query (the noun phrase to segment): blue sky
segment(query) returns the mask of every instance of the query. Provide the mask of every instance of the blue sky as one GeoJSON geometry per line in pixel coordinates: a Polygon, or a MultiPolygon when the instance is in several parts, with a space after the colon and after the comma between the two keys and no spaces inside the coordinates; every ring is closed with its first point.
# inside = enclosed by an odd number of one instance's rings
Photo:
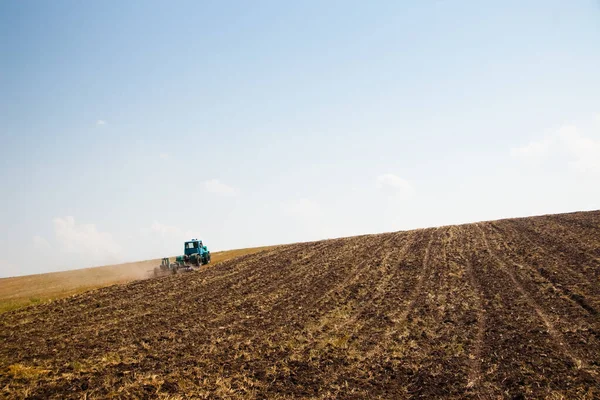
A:
{"type": "Polygon", "coordinates": [[[0,3],[0,186],[0,277],[153,258],[181,253],[182,241],[198,235],[214,250],[291,242],[499,218],[600,208],[600,3],[596,1],[519,1],[491,2],[451,1],[168,2],[164,1],[94,2],[62,1],[7,1],[0,3]]]}

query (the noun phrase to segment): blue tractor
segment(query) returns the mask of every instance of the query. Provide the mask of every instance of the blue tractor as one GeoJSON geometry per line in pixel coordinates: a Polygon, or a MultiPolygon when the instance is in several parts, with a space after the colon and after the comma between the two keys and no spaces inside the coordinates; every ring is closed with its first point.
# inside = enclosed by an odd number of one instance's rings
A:
{"type": "Polygon", "coordinates": [[[169,258],[163,258],[160,266],[155,268],[154,272],[155,276],[165,275],[170,273],[189,272],[199,269],[200,266],[210,263],[211,259],[210,252],[201,240],[195,239],[194,238],[184,243],[184,255],[177,256],[174,263],[170,262],[169,258]]]}
{"type": "Polygon", "coordinates": [[[191,263],[197,266],[204,265],[210,263],[210,252],[205,245],[203,245],[202,241],[197,239],[193,239],[184,243],[184,255],[176,258],[177,262],[191,263]]]}

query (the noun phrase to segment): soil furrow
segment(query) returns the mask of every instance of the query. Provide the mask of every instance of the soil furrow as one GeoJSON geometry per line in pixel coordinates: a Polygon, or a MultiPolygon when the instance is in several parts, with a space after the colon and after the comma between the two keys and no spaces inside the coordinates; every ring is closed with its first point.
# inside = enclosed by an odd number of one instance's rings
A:
{"type": "Polygon", "coordinates": [[[548,317],[548,313],[544,310],[523,287],[517,279],[511,269],[497,254],[490,246],[485,231],[476,223],[476,227],[482,235],[482,239],[486,248],[491,256],[498,264],[502,270],[510,279],[517,291],[522,295],[526,302],[535,312],[539,319],[543,322],[557,347],[570,359],[577,368],[585,370],[593,375],[597,375],[597,370],[590,368],[589,362],[575,355],[573,351],[567,343],[563,336],[555,326],[552,320],[548,317]]]}
{"type": "Polygon", "coordinates": [[[465,230],[463,232],[464,227],[459,227],[462,240],[458,243],[456,248],[460,259],[464,262],[469,283],[473,291],[475,298],[476,326],[477,331],[473,348],[470,355],[470,368],[468,376],[467,388],[472,390],[476,393],[481,386],[482,376],[481,365],[481,361],[487,323],[486,318],[486,311],[481,287],[475,275],[470,257],[474,252],[471,246],[472,241],[468,235],[471,233],[465,230]],[[465,255],[466,252],[469,256],[465,255]]]}
{"type": "MultiPolygon", "coordinates": [[[[524,289],[520,283],[515,277],[513,273],[503,260],[498,257],[495,251],[490,246],[485,232],[479,225],[475,225],[482,235],[483,242],[485,243],[486,248],[491,256],[498,264],[504,272],[505,272],[521,295],[525,298],[527,303],[533,308],[538,316],[544,323],[555,340],[561,347],[564,347],[564,341],[546,314],[542,309],[531,297],[524,289]]],[[[576,364],[580,364],[582,361],[574,357],[569,350],[565,348],[564,351],[576,364]]]]}
{"type": "Polygon", "coordinates": [[[561,259],[563,267],[583,281],[590,281],[592,282],[600,277],[600,265],[596,259],[588,255],[580,249],[575,249],[572,244],[559,239],[554,238],[550,235],[546,234],[540,234],[540,232],[530,228],[521,221],[509,221],[508,226],[515,226],[514,230],[527,237],[527,240],[544,250],[545,254],[552,254],[553,257],[561,259]]]}
{"type": "Polygon", "coordinates": [[[514,228],[499,227],[494,224],[490,225],[501,231],[501,236],[504,240],[502,244],[503,252],[519,260],[515,265],[521,269],[527,268],[539,277],[530,280],[540,279],[543,283],[551,286],[554,291],[559,292],[566,298],[584,309],[593,316],[598,314],[597,307],[588,301],[600,298],[600,289],[589,279],[581,273],[569,268],[564,268],[565,263],[569,262],[561,255],[557,255],[542,247],[538,243],[531,240],[528,235],[513,233],[514,228]],[[514,247],[513,243],[521,243],[527,241],[531,246],[514,247]]]}

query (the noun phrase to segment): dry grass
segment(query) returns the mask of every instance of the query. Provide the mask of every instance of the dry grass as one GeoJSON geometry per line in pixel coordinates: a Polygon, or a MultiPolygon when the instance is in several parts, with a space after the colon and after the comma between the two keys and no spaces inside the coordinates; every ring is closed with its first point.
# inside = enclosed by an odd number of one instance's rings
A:
{"type": "MultiPolygon", "coordinates": [[[[0,278],[0,314],[9,311],[58,299],[64,298],[91,290],[116,284],[120,284],[151,277],[153,269],[160,264],[160,259],[153,259],[144,261],[66,271],[7,278],[0,278]]],[[[275,246],[260,247],[230,250],[212,253],[212,265],[240,256],[274,248],[275,246]]]]}
{"type": "Polygon", "coordinates": [[[22,364],[13,364],[8,367],[8,371],[10,375],[13,379],[20,379],[31,380],[36,379],[42,375],[50,372],[50,371],[38,367],[30,366],[26,366],[22,364]]]}

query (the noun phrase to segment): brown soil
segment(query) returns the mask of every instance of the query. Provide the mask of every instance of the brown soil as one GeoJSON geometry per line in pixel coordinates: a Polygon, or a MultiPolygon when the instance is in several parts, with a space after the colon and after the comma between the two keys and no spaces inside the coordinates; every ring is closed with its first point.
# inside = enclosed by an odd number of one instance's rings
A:
{"type": "Polygon", "coordinates": [[[288,245],[223,262],[199,272],[116,285],[50,303],[0,315],[0,394],[13,398],[196,398],[522,398],[591,399],[600,397],[600,211],[453,226],[288,245]]]}

